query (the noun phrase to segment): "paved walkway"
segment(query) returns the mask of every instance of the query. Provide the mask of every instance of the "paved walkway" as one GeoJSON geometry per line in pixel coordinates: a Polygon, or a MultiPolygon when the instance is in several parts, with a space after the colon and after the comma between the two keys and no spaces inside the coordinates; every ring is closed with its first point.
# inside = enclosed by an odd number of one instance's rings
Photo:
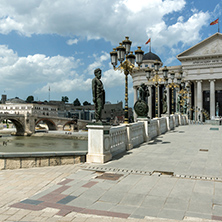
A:
{"type": "Polygon", "coordinates": [[[105,164],[84,164],[38,168],[0,171],[0,221],[92,221],[132,221],[132,222],[173,220],[196,221],[203,221],[222,220],[222,126],[195,125],[177,127],[175,131],[167,133],[126,153],[125,155],[105,164]]]}

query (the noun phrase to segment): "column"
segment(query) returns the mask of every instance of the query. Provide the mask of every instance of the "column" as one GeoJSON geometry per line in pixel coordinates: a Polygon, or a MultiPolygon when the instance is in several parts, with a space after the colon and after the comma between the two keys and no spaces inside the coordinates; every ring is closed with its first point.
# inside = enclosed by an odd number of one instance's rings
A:
{"type": "Polygon", "coordinates": [[[170,92],[169,87],[166,87],[167,93],[167,114],[170,115],[170,92]]]}
{"type": "Polygon", "coordinates": [[[198,120],[202,121],[202,115],[201,111],[203,108],[203,97],[202,86],[202,82],[203,81],[199,80],[197,82],[197,106],[199,111],[196,113],[198,114],[197,117],[197,121],[200,121],[198,120]],[[200,120],[199,118],[200,115],[200,120]]]}
{"type": "Polygon", "coordinates": [[[210,82],[210,118],[213,119],[215,118],[215,80],[209,80],[210,82]]]}
{"type": "MultiPolygon", "coordinates": [[[[133,87],[134,91],[134,105],[138,99],[137,87],[135,86],[133,87]]],[[[133,112],[134,118],[134,122],[136,122],[137,116],[136,111],[135,113],[135,109],[133,112]]]]}
{"type": "MultiPolygon", "coordinates": [[[[159,85],[157,85],[155,90],[157,90],[156,96],[159,98],[155,98],[155,100],[157,103],[157,108],[156,105],[155,103],[155,112],[156,112],[156,109],[157,109],[158,117],[160,117],[160,89],[159,85]]],[[[156,113],[155,114],[155,118],[156,117],[156,113]]]]}
{"type": "Polygon", "coordinates": [[[152,117],[152,86],[148,86],[149,91],[150,95],[148,98],[148,104],[149,110],[148,115],[151,119],[152,117]]]}

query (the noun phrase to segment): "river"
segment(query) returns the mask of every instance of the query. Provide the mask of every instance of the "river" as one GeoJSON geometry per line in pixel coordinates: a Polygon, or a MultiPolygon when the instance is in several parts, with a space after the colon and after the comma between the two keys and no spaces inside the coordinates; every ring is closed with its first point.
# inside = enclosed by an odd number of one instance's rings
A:
{"type": "Polygon", "coordinates": [[[88,142],[85,140],[69,139],[50,137],[37,137],[33,136],[29,137],[25,136],[13,136],[5,134],[4,133],[0,139],[0,153],[3,152],[44,152],[65,151],[87,151],[88,142]]]}

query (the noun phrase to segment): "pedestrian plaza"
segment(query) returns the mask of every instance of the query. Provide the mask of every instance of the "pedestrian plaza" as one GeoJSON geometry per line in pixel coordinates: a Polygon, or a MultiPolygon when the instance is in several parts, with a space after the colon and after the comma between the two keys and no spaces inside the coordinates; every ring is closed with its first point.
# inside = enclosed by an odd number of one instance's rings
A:
{"type": "Polygon", "coordinates": [[[0,208],[0,221],[126,221],[215,221],[222,221],[222,126],[195,124],[181,126],[161,135],[130,150],[123,154],[116,156],[113,160],[103,164],[92,164],[86,163],[82,164],[48,167],[10,170],[1,170],[0,175],[0,193],[1,197],[0,208]]]}

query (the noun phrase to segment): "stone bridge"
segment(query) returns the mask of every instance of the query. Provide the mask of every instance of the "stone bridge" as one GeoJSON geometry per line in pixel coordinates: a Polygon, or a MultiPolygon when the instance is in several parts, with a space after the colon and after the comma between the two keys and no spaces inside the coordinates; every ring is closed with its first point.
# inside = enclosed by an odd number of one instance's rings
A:
{"type": "MultiPolygon", "coordinates": [[[[16,135],[30,135],[34,133],[35,133],[35,128],[41,121],[47,124],[49,130],[64,130],[65,125],[76,124],[76,121],[71,118],[66,118],[51,116],[43,116],[45,115],[40,116],[32,115],[12,114],[0,114],[0,123],[4,120],[9,120],[13,123],[17,130],[16,135]]],[[[78,120],[77,123],[78,129],[83,129],[90,122],[88,121],[82,120],[78,120]]]]}

